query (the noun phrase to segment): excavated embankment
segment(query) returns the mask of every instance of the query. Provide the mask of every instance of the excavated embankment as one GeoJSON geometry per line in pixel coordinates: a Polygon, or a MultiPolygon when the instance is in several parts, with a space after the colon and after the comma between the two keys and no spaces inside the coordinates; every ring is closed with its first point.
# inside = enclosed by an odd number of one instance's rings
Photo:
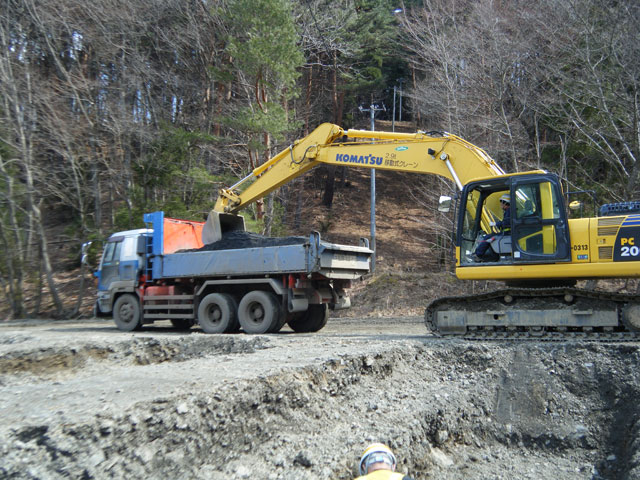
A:
{"type": "Polygon", "coordinates": [[[421,333],[419,320],[370,319],[354,328],[353,320],[333,323],[316,335],[281,334],[268,336],[176,334],[164,329],[149,329],[139,334],[121,334],[109,327],[94,327],[90,337],[82,338],[82,327],[68,328],[57,337],[46,329],[1,331],[0,478],[22,478],[349,479],[355,476],[354,464],[366,442],[388,442],[400,459],[399,469],[418,479],[507,478],[640,479],[639,345],[632,344],[556,343],[480,343],[434,339],[421,333]]]}

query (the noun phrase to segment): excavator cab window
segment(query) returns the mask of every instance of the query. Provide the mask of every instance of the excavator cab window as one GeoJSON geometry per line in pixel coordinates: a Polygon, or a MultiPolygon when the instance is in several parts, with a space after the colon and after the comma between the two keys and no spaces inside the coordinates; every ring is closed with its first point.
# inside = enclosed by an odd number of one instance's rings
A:
{"type": "Polygon", "coordinates": [[[515,262],[527,262],[566,261],[570,260],[568,229],[566,214],[563,197],[556,177],[545,175],[533,175],[529,176],[514,177],[512,188],[512,195],[516,200],[515,216],[512,221],[513,229],[513,254],[515,262]]]}
{"type": "Polygon", "coordinates": [[[480,241],[486,241],[492,234],[496,237],[490,241],[493,254],[492,262],[507,263],[569,261],[570,257],[567,221],[563,199],[557,178],[548,174],[528,174],[508,176],[492,180],[473,182],[464,187],[462,198],[464,207],[458,225],[458,244],[460,248],[461,265],[478,265],[478,258],[473,256],[480,241]],[[507,227],[501,232],[492,225],[502,220],[504,214],[500,206],[500,198],[506,194],[510,195],[511,220],[510,231],[507,227]]]}
{"type": "MultiPolygon", "coordinates": [[[[492,234],[496,235],[495,241],[492,241],[491,248],[494,255],[488,254],[487,259],[493,256],[496,261],[501,259],[509,262],[511,253],[510,235],[492,225],[503,220],[503,212],[500,206],[500,198],[505,194],[509,194],[509,186],[503,185],[491,184],[479,184],[474,188],[466,189],[465,206],[459,226],[462,263],[475,263],[473,255],[477,248],[479,242],[486,241],[486,237],[492,234]]],[[[506,227],[507,233],[510,228],[506,227]]]]}

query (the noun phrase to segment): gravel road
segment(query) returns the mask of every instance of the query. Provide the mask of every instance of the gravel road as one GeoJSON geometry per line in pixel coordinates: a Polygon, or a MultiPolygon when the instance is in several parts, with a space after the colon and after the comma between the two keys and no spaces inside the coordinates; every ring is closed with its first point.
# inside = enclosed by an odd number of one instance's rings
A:
{"type": "Polygon", "coordinates": [[[135,333],[119,332],[111,321],[89,320],[78,322],[17,322],[0,324],[0,478],[291,479],[352,479],[359,454],[369,441],[387,442],[398,454],[401,469],[417,479],[635,479],[640,478],[639,344],[576,342],[471,342],[429,337],[420,317],[396,318],[332,319],[320,333],[298,335],[286,330],[274,335],[206,335],[196,328],[185,334],[160,323],[135,333]]]}

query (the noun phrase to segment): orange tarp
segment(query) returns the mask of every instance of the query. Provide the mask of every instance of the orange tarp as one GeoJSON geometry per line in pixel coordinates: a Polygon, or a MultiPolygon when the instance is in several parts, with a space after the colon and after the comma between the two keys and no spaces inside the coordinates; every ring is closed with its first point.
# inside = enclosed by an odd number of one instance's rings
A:
{"type": "Polygon", "coordinates": [[[164,233],[163,243],[164,241],[164,254],[168,254],[185,249],[197,249],[203,246],[202,239],[202,230],[205,222],[199,222],[165,218],[163,227],[164,233]]]}

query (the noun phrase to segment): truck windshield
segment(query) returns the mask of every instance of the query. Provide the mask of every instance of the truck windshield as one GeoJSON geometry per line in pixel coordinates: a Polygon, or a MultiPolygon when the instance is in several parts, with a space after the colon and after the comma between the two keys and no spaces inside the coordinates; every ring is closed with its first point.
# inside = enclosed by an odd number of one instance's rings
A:
{"type": "Polygon", "coordinates": [[[120,253],[122,245],[122,240],[116,241],[109,241],[106,245],[105,250],[103,256],[102,265],[107,266],[112,265],[119,262],[120,257],[120,253]]]}

